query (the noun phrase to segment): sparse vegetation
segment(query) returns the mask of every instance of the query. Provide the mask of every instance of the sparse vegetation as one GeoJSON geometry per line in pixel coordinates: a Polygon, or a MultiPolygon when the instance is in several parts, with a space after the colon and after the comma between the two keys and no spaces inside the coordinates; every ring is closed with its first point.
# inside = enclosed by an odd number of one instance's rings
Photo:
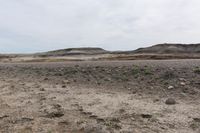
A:
{"type": "Polygon", "coordinates": [[[52,133],[51,129],[50,131],[49,129],[47,133],[52,133]]]}
{"type": "Polygon", "coordinates": [[[166,70],[162,76],[163,77],[161,78],[166,80],[175,78],[177,76],[173,73],[175,72],[171,70],[167,70],[167,72],[166,70]]]}
{"type": "Polygon", "coordinates": [[[151,69],[152,68],[150,68],[146,66],[143,68],[138,67],[140,66],[133,66],[132,73],[132,74],[136,76],[143,75],[152,75],[153,73],[151,69]]]}
{"type": "Polygon", "coordinates": [[[152,75],[153,74],[151,69],[147,67],[145,67],[144,72],[145,75],[152,75]]]}
{"type": "Polygon", "coordinates": [[[138,75],[140,72],[140,68],[137,66],[133,66],[132,73],[134,75],[138,75]]]}
{"type": "Polygon", "coordinates": [[[195,130],[199,129],[200,125],[200,123],[198,122],[192,121],[192,124],[191,122],[190,127],[194,130],[195,130]]]}
{"type": "Polygon", "coordinates": [[[198,66],[199,67],[195,67],[193,70],[194,73],[200,74],[200,67],[198,66]]]}
{"type": "Polygon", "coordinates": [[[115,118],[111,119],[107,119],[104,124],[108,127],[111,128],[117,129],[117,130],[121,129],[121,127],[119,123],[120,122],[119,119],[115,118]]]}

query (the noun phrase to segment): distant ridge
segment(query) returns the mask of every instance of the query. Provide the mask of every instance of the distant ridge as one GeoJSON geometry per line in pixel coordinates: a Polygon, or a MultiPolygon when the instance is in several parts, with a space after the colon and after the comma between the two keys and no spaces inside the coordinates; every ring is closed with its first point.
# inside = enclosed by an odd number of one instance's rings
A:
{"type": "Polygon", "coordinates": [[[146,54],[150,53],[157,54],[195,54],[200,53],[200,43],[196,44],[171,44],[166,43],[162,44],[158,44],[150,47],[143,48],[140,48],[132,52],[137,53],[142,53],[146,54]]]}
{"type": "Polygon", "coordinates": [[[42,53],[38,53],[35,55],[42,56],[59,56],[74,55],[88,55],[101,54],[105,54],[110,52],[108,51],[107,51],[101,48],[95,47],[82,47],[78,48],[71,48],[58,50],[52,51],[42,53]]]}
{"type": "Polygon", "coordinates": [[[108,51],[101,48],[95,47],[88,47],[72,48],[57,50],[34,54],[34,56],[45,57],[54,56],[58,56],[77,55],[89,55],[108,54],[123,54],[127,55],[132,54],[200,54],[200,43],[196,44],[178,44],[166,43],[162,43],[164,44],[159,44],[144,48],[140,48],[132,51],[108,51]]]}
{"type": "Polygon", "coordinates": [[[165,44],[160,44],[154,45],[150,47],[135,49],[137,50],[127,51],[108,51],[101,48],[95,47],[70,48],[64,49],[45,52],[32,54],[0,54],[0,61],[5,62],[36,62],[51,62],[66,61],[70,61],[99,60],[155,60],[176,59],[200,59],[200,43],[198,44],[179,44],[163,43],[165,44]]]}

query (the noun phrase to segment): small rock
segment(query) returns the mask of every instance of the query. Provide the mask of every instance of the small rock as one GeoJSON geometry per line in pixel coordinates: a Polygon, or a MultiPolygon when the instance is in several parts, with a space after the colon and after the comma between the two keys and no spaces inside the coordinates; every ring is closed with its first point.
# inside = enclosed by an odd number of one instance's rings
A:
{"type": "Polygon", "coordinates": [[[151,116],[153,115],[148,114],[141,114],[142,118],[148,119],[153,117],[151,116]]]}
{"type": "Polygon", "coordinates": [[[79,65],[75,65],[75,67],[79,67],[79,65]]]}
{"type": "Polygon", "coordinates": [[[119,109],[119,112],[120,114],[125,112],[125,109],[121,108],[123,109],[119,109]]]}
{"type": "Polygon", "coordinates": [[[200,124],[200,118],[194,118],[192,119],[196,122],[199,122],[200,124]]]}
{"type": "Polygon", "coordinates": [[[180,81],[187,81],[183,78],[179,78],[180,81]]]}
{"type": "Polygon", "coordinates": [[[176,103],[175,99],[172,98],[168,98],[165,102],[165,104],[170,105],[172,105],[176,104],[176,103]]]}
{"type": "Polygon", "coordinates": [[[69,125],[69,123],[66,119],[65,121],[62,121],[57,124],[61,125],[69,125]]]}
{"type": "Polygon", "coordinates": [[[168,89],[170,90],[174,89],[174,86],[169,86],[168,89]]]}
{"type": "Polygon", "coordinates": [[[102,118],[96,118],[97,123],[104,123],[106,121],[102,118]]]}
{"type": "Polygon", "coordinates": [[[109,133],[100,125],[88,125],[84,127],[84,132],[87,133],[109,133]]]}
{"type": "Polygon", "coordinates": [[[181,82],[180,85],[185,86],[187,84],[185,82],[181,82]]]}
{"type": "Polygon", "coordinates": [[[88,117],[93,118],[97,118],[99,117],[95,115],[91,115],[88,117]]]}
{"type": "Polygon", "coordinates": [[[68,84],[70,84],[70,81],[68,80],[64,80],[63,83],[68,84]]]}
{"type": "Polygon", "coordinates": [[[44,88],[40,88],[40,91],[45,91],[45,89],[44,88]]]}
{"type": "Polygon", "coordinates": [[[183,96],[187,96],[187,94],[183,92],[180,94],[183,96]]]}
{"type": "Polygon", "coordinates": [[[135,90],[131,92],[133,93],[131,94],[136,94],[138,92],[135,90]]]}
{"type": "Polygon", "coordinates": [[[118,118],[112,117],[114,118],[109,118],[108,120],[112,122],[120,123],[120,119],[118,118]]]}
{"type": "Polygon", "coordinates": [[[0,119],[3,119],[9,117],[8,115],[0,115],[0,119]]]}
{"type": "Polygon", "coordinates": [[[66,85],[62,85],[62,88],[66,88],[66,85]]]}
{"type": "Polygon", "coordinates": [[[154,102],[159,102],[159,99],[154,99],[153,102],[156,103],[154,102]]]}
{"type": "Polygon", "coordinates": [[[96,85],[101,85],[101,83],[99,82],[95,82],[98,84],[96,85]]]}
{"type": "Polygon", "coordinates": [[[53,118],[60,117],[64,116],[64,110],[61,105],[57,104],[52,105],[51,107],[44,110],[44,113],[46,113],[45,117],[49,118],[53,118]]]}
{"type": "Polygon", "coordinates": [[[45,81],[50,79],[48,79],[48,78],[44,78],[45,81]]]}
{"type": "Polygon", "coordinates": [[[104,81],[111,81],[111,78],[105,78],[104,81]]]}
{"type": "MultiPolygon", "coordinates": [[[[133,133],[133,131],[134,130],[128,131],[130,130],[124,130],[119,133],[133,133]]],[[[134,132],[135,133],[135,130],[134,132]]]]}
{"type": "Polygon", "coordinates": [[[135,118],[133,117],[129,118],[133,121],[135,121],[135,118]]]}

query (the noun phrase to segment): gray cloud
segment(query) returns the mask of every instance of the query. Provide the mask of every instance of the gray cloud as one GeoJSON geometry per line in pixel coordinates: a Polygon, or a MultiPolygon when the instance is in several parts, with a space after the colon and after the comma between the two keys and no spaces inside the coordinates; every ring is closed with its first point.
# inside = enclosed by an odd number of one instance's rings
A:
{"type": "Polygon", "coordinates": [[[0,46],[1,52],[32,52],[71,47],[96,46],[111,50],[115,50],[122,49],[122,50],[133,49],[159,43],[169,42],[192,43],[196,43],[200,42],[200,14],[199,16],[200,8],[200,0],[140,0],[71,0],[10,0],[8,1],[0,0],[0,46]]]}

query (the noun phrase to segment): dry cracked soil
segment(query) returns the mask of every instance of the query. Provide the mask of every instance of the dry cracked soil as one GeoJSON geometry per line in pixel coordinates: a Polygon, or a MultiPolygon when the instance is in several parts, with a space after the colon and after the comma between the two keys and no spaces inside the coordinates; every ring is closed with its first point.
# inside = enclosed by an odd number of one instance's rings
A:
{"type": "Polygon", "coordinates": [[[0,132],[3,133],[93,133],[200,133],[200,60],[157,60],[153,61],[149,60],[141,61],[93,61],[44,63],[0,63],[0,132]]]}

